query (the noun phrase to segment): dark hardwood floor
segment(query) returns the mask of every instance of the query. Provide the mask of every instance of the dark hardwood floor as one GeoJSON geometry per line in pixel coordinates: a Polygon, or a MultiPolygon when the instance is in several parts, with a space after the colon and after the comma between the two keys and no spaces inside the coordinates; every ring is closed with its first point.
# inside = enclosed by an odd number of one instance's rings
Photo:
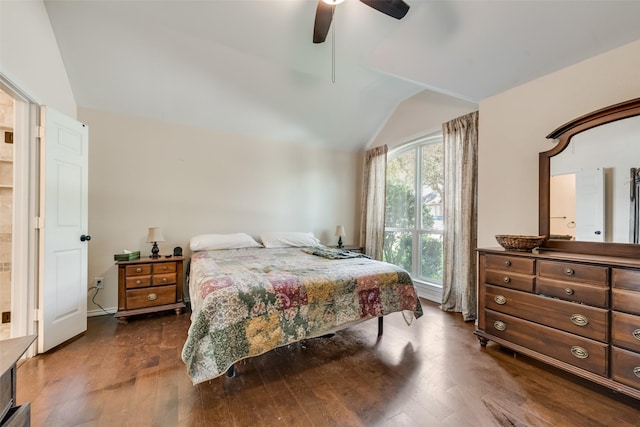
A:
{"type": "Polygon", "coordinates": [[[474,324],[463,322],[460,314],[441,312],[435,304],[424,301],[425,315],[407,327],[400,312],[386,317],[384,337],[377,341],[377,321],[371,320],[339,332],[333,338],[321,338],[279,349],[239,364],[237,378],[222,377],[196,386],[191,384],[180,355],[190,321],[188,313],[178,316],[173,313],[151,315],[131,319],[128,324],[119,324],[113,316],[90,317],[87,334],[53,351],[28,360],[19,366],[17,375],[18,403],[31,401],[32,426],[429,426],[640,426],[640,402],[502,349],[492,342],[483,350],[473,334],[474,324]]]}

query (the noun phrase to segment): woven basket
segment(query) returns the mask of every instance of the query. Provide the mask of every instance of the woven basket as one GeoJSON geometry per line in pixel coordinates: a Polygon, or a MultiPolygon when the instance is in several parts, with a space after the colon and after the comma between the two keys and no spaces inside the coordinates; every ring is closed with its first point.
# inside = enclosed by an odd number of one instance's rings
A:
{"type": "Polygon", "coordinates": [[[524,251],[528,252],[541,245],[545,239],[546,236],[538,236],[516,235],[496,235],[496,240],[503,248],[507,250],[520,251],[524,251]]]}

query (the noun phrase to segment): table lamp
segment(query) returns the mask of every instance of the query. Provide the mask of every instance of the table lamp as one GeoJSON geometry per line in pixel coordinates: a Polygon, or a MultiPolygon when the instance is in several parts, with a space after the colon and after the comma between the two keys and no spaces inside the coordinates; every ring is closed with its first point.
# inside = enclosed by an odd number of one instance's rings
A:
{"type": "Polygon", "coordinates": [[[339,237],[338,242],[338,248],[343,248],[343,244],[342,237],[343,236],[345,235],[345,231],[344,226],[340,225],[339,224],[336,228],[335,235],[339,237]]]}
{"type": "Polygon", "coordinates": [[[160,258],[157,242],[165,241],[161,231],[159,227],[150,227],[148,230],[147,242],[153,243],[152,250],[151,258],[160,258]]]}

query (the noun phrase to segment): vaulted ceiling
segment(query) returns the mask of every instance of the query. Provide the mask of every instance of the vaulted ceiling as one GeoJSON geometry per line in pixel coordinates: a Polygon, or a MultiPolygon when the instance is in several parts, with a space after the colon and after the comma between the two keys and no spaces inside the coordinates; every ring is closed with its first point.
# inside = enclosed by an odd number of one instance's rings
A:
{"type": "Polygon", "coordinates": [[[640,39],[640,1],[551,1],[533,0],[489,1],[485,0],[449,1],[406,0],[411,9],[403,20],[390,18],[356,0],[347,0],[336,8],[333,25],[324,44],[312,44],[316,0],[137,0],[44,0],[78,106],[157,119],[261,138],[321,144],[347,150],[362,149],[374,138],[399,103],[425,89],[474,102],[624,44],[640,39]],[[332,44],[335,40],[335,83],[332,79],[332,44]]]}

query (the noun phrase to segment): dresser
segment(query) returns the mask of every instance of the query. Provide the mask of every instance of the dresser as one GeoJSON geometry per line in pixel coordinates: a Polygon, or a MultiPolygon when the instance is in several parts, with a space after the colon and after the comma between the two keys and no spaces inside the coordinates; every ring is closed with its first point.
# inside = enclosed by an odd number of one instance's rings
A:
{"type": "Polygon", "coordinates": [[[501,249],[479,249],[478,254],[478,324],[475,333],[483,347],[491,340],[503,346],[640,400],[640,259],[567,253],[541,250],[536,253],[508,251],[501,249]]]}
{"type": "Polygon", "coordinates": [[[163,257],[159,258],[142,258],[135,260],[117,262],[118,270],[118,310],[115,316],[124,322],[129,316],[167,310],[175,310],[176,314],[180,314],[185,306],[183,299],[183,268],[184,258],[175,256],[170,258],[163,257]]]}
{"type": "Polygon", "coordinates": [[[30,425],[30,405],[28,402],[18,406],[16,400],[16,388],[17,362],[28,349],[37,337],[34,335],[9,339],[0,341],[0,411],[0,426],[5,427],[25,427],[30,425]]]}

